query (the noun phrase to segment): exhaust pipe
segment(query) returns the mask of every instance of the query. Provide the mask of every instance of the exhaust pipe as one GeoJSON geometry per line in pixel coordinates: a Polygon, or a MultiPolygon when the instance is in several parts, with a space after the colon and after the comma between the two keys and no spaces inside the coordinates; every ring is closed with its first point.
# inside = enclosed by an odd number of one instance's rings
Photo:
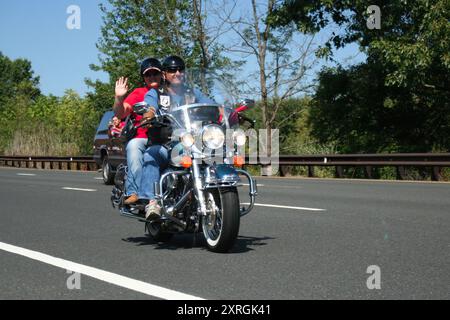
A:
{"type": "MultiPolygon", "coordinates": [[[[161,217],[158,221],[164,222],[165,221],[169,220],[175,223],[181,230],[179,231],[184,231],[186,228],[186,223],[174,217],[170,216],[164,216],[166,217],[161,217]]],[[[141,222],[145,222],[147,223],[152,221],[145,219],[145,217],[136,215],[128,212],[123,209],[120,209],[120,215],[124,217],[135,219],[141,222]]]]}

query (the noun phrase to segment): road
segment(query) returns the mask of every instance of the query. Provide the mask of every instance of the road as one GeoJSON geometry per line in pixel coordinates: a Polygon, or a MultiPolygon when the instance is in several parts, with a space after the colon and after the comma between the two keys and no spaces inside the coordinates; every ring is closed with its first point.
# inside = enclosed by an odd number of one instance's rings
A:
{"type": "MultiPolygon", "coordinates": [[[[0,299],[158,299],[183,298],[224,300],[372,299],[450,299],[450,183],[434,183],[303,179],[258,178],[259,194],[254,211],[242,219],[238,241],[230,254],[218,254],[206,251],[203,238],[177,234],[168,244],[157,244],[144,235],[144,224],[120,216],[110,205],[110,186],[103,185],[99,173],[0,168],[0,299]],[[377,284],[373,276],[378,276],[380,286],[369,289],[368,284],[377,284]],[[69,273],[76,268],[81,275],[69,273]]],[[[245,203],[245,192],[241,192],[241,201],[245,203]]]]}

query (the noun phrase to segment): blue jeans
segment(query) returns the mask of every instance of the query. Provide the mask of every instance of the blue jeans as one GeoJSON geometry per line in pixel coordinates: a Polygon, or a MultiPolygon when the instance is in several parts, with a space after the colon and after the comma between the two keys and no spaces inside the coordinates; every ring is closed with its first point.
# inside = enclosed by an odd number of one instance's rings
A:
{"type": "Polygon", "coordinates": [[[160,177],[162,172],[167,168],[169,161],[169,154],[168,150],[164,147],[160,145],[153,145],[148,147],[144,154],[144,164],[143,166],[141,183],[139,191],[139,199],[144,199],[151,200],[155,198],[154,182],[159,182],[160,177]]]}
{"type": "Polygon", "coordinates": [[[126,148],[128,169],[126,181],[125,180],[126,195],[129,196],[133,194],[139,194],[139,189],[141,181],[143,163],[144,153],[146,149],[147,145],[147,138],[134,138],[128,142],[126,148]]]}

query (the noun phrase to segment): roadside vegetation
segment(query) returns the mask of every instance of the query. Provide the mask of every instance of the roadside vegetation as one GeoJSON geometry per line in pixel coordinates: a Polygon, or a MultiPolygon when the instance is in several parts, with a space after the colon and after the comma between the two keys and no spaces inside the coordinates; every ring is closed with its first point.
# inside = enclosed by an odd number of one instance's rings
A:
{"type": "MultiPolygon", "coordinates": [[[[102,114],[112,106],[115,80],[120,76],[129,76],[132,88],[139,87],[142,80],[137,76],[138,62],[148,56],[163,57],[172,52],[184,57],[190,67],[213,70],[231,84],[230,91],[240,95],[256,94],[257,107],[248,114],[257,120],[257,128],[280,129],[280,154],[385,153],[406,152],[450,152],[450,134],[450,9],[446,0],[408,2],[397,0],[382,3],[381,29],[369,29],[367,9],[374,1],[282,1],[266,0],[263,5],[252,1],[250,7],[255,15],[242,15],[233,5],[234,1],[223,1],[223,5],[212,6],[208,0],[141,0],[137,1],[109,0],[109,7],[101,5],[104,16],[102,36],[97,45],[100,53],[99,63],[90,67],[94,70],[102,70],[110,75],[109,83],[87,80],[90,90],[83,98],[70,89],[61,97],[43,95],[39,89],[39,76],[34,74],[31,63],[25,59],[12,60],[0,53],[0,154],[9,155],[75,156],[92,154],[92,144],[95,131],[102,114]],[[334,61],[334,51],[354,42],[367,57],[365,62],[345,67],[334,61]],[[315,34],[331,26],[336,30],[325,43],[318,44],[311,40],[315,34]],[[148,21],[166,21],[165,29],[149,27],[148,21]],[[259,66],[253,71],[243,67],[251,57],[259,66]],[[318,72],[311,74],[318,63],[325,66],[318,72]],[[220,35],[229,32],[227,39],[227,43],[220,35]],[[246,79],[258,79],[250,84],[246,79]]],[[[430,180],[430,171],[411,167],[407,172],[408,179],[430,180]]],[[[374,176],[383,179],[396,179],[396,168],[379,168],[374,176]]],[[[314,174],[319,177],[334,177],[334,168],[316,167],[314,174]]],[[[349,168],[344,170],[345,177],[365,177],[362,168],[349,168]]],[[[307,175],[307,168],[297,167],[286,170],[288,175],[307,175]]],[[[445,180],[450,180],[450,168],[442,171],[445,180]]],[[[202,89],[208,92],[207,81],[201,83],[202,89]]]]}

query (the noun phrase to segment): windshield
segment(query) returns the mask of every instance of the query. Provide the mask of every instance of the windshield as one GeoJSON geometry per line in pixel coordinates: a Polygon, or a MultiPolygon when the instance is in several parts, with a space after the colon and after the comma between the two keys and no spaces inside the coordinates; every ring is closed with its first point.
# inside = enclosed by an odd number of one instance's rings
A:
{"type": "Polygon", "coordinates": [[[169,112],[175,120],[175,127],[185,129],[194,133],[199,133],[202,128],[203,127],[210,124],[215,124],[219,125],[225,129],[231,128],[229,120],[233,110],[218,104],[191,104],[189,105],[184,105],[176,108],[169,112]]]}
{"type": "Polygon", "coordinates": [[[239,123],[237,113],[233,110],[237,103],[236,90],[230,88],[230,84],[219,75],[208,73],[201,73],[197,70],[186,70],[184,77],[185,85],[185,90],[183,95],[170,97],[170,107],[166,112],[172,115],[175,120],[175,127],[185,129],[194,133],[199,132],[201,128],[209,124],[217,124],[221,126],[225,129],[237,127],[239,123]]]}

